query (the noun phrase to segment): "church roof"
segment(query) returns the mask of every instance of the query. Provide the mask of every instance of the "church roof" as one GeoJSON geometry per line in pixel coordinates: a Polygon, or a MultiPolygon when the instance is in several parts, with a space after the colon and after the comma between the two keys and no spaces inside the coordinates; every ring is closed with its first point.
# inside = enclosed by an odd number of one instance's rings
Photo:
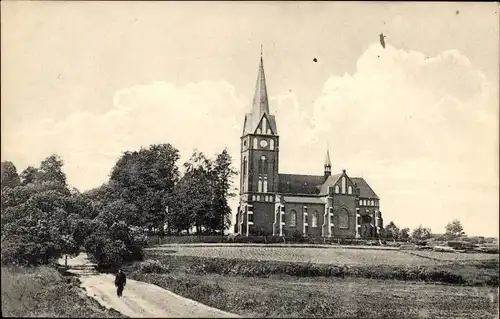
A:
{"type": "Polygon", "coordinates": [[[273,134],[277,136],[277,128],[275,118],[269,111],[269,104],[267,91],[267,87],[266,82],[262,56],[260,62],[257,80],[255,90],[251,113],[246,114],[244,126],[243,135],[249,134],[253,134],[258,126],[264,115],[266,115],[271,129],[273,134]]]}
{"type": "MultiPolygon", "coordinates": [[[[325,176],[313,175],[283,174],[279,174],[279,181],[278,192],[284,194],[296,194],[309,195],[324,196],[328,195],[328,187],[333,186],[343,174],[339,173],[328,176],[325,180],[325,176]]],[[[354,184],[355,182],[360,190],[360,197],[367,198],[380,199],[373,190],[363,178],[359,177],[350,177],[350,178],[354,184]]]]}
{"type": "Polygon", "coordinates": [[[323,184],[325,181],[325,176],[309,175],[285,174],[279,174],[279,181],[278,192],[285,194],[300,194],[315,195],[319,195],[320,189],[316,186],[323,184]]]}
{"type": "Polygon", "coordinates": [[[357,184],[357,186],[360,190],[360,197],[365,198],[367,198],[380,199],[369,185],[363,178],[359,177],[351,177],[352,181],[357,184]]]}
{"type": "MultiPolygon", "coordinates": [[[[245,116],[245,121],[243,135],[250,134],[254,134],[261,120],[264,115],[262,113],[261,115],[252,113],[247,113],[245,116]]],[[[277,127],[275,117],[276,116],[267,114],[266,116],[271,130],[274,135],[277,135],[277,127]]]]}
{"type": "Polygon", "coordinates": [[[322,184],[318,186],[319,190],[320,190],[319,195],[323,196],[328,195],[328,187],[333,186],[335,186],[334,185],[342,175],[340,172],[339,174],[335,174],[328,176],[328,177],[322,184]]]}

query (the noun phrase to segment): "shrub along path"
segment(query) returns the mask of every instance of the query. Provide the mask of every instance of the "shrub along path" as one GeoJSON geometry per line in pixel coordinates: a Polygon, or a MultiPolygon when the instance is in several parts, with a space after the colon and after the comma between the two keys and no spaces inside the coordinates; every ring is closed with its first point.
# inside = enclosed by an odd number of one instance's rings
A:
{"type": "MultiPolygon", "coordinates": [[[[93,265],[84,253],[83,253],[74,258],[68,259],[69,272],[73,273],[79,277],[81,282],[81,286],[86,290],[87,295],[95,299],[102,305],[107,308],[112,308],[127,316],[135,318],[140,317],[185,317],[221,318],[224,317],[238,317],[237,315],[231,314],[218,309],[213,308],[192,300],[182,297],[155,285],[128,279],[122,298],[118,298],[116,294],[116,289],[114,285],[114,275],[108,274],[102,274],[95,271],[93,265]]],[[[60,264],[64,265],[64,260],[60,260],[60,264]]]]}

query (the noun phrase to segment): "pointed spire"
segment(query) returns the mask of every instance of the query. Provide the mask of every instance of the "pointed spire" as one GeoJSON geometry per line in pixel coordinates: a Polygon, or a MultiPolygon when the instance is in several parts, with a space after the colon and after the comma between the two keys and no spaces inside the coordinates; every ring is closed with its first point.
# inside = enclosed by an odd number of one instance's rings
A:
{"type": "Polygon", "coordinates": [[[331,174],[331,163],[330,158],[329,151],[327,148],[326,159],[325,157],[324,171],[324,175],[326,176],[330,176],[331,174]]]}
{"type": "Polygon", "coordinates": [[[330,158],[329,151],[327,148],[327,151],[325,161],[325,166],[327,166],[331,167],[331,163],[330,158]]]}
{"type": "Polygon", "coordinates": [[[265,114],[269,126],[264,134],[268,134],[270,129],[272,135],[278,135],[275,118],[270,113],[266,82],[263,64],[262,51],[262,45],[261,48],[261,54],[257,80],[255,89],[255,93],[250,114],[249,112],[245,117],[245,122],[243,130],[243,135],[248,134],[263,134],[258,132],[258,128],[265,114]]]}
{"type": "Polygon", "coordinates": [[[259,118],[264,113],[270,114],[269,113],[268,98],[267,94],[267,90],[264,71],[262,53],[262,44],[261,47],[261,53],[260,64],[258,74],[253,103],[252,111],[253,115],[259,118]]]}

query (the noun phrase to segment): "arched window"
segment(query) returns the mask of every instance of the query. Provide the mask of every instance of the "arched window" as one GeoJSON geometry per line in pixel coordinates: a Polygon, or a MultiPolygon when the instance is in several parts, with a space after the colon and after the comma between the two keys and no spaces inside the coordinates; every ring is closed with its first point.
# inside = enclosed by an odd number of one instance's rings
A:
{"type": "MultiPolygon", "coordinates": [[[[274,140],[272,139],[270,139],[270,150],[274,150],[274,140]]],[[[268,129],[268,134],[270,134],[270,132],[268,129]]]]}
{"type": "Polygon", "coordinates": [[[263,188],[263,192],[266,193],[267,193],[267,188],[268,184],[267,180],[267,176],[264,176],[263,188]]]}
{"type": "Polygon", "coordinates": [[[346,192],[346,179],[344,175],[342,178],[341,184],[342,186],[342,194],[345,194],[346,192]]]}
{"type": "Polygon", "coordinates": [[[375,206],[374,201],[375,200],[371,200],[371,206],[375,206]]]}
{"type": "Polygon", "coordinates": [[[352,186],[349,185],[348,188],[348,194],[352,194],[352,186]]]}
{"type": "Polygon", "coordinates": [[[337,195],[339,192],[339,186],[337,185],[335,185],[334,191],[337,195]]]}
{"type": "Polygon", "coordinates": [[[262,129],[258,128],[257,127],[256,134],[261,134],[261,130],[262,129]]]}
{"type": "Polygon", "coordinates": [[[262,132],[264,132],[264,134],[267,130],[267,124],[266,117],[263,117],[262,122],[262,132]]]}
{"type": "Polygon", "coordinates": [[[290,212],[290,216],[289,225],[292,226],[296,226],[297,220],[297,213],[296,211],[292,209],[290,212]]]}
{"type": "Polygon", "coordinates": [[[258,191],[259,193],[262,192],[262,180],[260,176],[259,175],[258,186],[258,191]]]}
{"type": "Polygon", "coordinates": [[[253,148],[256,149],[258,148],[258,142],[257,138],[254,138],[253,141],[253,148]]]}
{"type": "Polygon", "coordinates": [[[267,129],[267,134],[269,135],[273,134],[272,133],[270,129],[267,129]]]}
{"type": "Polygon", "coordinates": [[[338,216],[338,227],[342,229],[348,229],[349,227],[349,220],[348,211],[344,208],[343,208],[339,211],[338,216]]]}
{"type": "Polygon", "coordinates": [[[312,218],[311,225],[313,227],[318,227],[318,225],[319,213],[316,211],[315,210],[312,214],[312,218]]]}
{"type": "Polygon", "coordinates": [[[268,172],[268,165],[267,160],[265,156],[261,156],[259,163],[259,174],[267,174],[268,172]]]}
{"type": "Polygon", "coordinates": [[[361,200],[359,200],[359,206],[363,206],[363,201],[361,200]]]}

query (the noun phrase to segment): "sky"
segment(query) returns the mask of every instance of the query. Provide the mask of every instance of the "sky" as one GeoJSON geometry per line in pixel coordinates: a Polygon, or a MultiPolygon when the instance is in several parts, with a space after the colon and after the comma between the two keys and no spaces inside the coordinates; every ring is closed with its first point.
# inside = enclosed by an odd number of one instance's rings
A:
{"type": "MultiPolygon", "coordinates": [[[[245,112],[250,112],[262,46],[271,113],[276,115],[280,144],[280,173],[322,174],[326,148],[330,150],[333,172],[346,169],[348,176],[363,176],[379,196],[384,222],[394,221],[398,226],[412,229],[421,224],[443,234],[446,223],[456,218],[462,222],[465,232],[471,235],[498,236],[499,196],[498,170],[499,54],[499,9],[497,3],[280,2],[3,2],[1,7],[1,159],[13,161],[19,172],[56,152],[64,159],[68,183],[82,191],[97,187],[108,180],[111,169],[123,152],[158,143],[170,143],[181,152],[180,167],[196,148],[211,156],[227,147],[238,169],[240,159],[239,146],[245,112]],[[385,34],[386,48],[379,43],[379,33],[385,34]]],[[[230,203],[235,210],[238,202],[235,197],[230,203]]]]}

